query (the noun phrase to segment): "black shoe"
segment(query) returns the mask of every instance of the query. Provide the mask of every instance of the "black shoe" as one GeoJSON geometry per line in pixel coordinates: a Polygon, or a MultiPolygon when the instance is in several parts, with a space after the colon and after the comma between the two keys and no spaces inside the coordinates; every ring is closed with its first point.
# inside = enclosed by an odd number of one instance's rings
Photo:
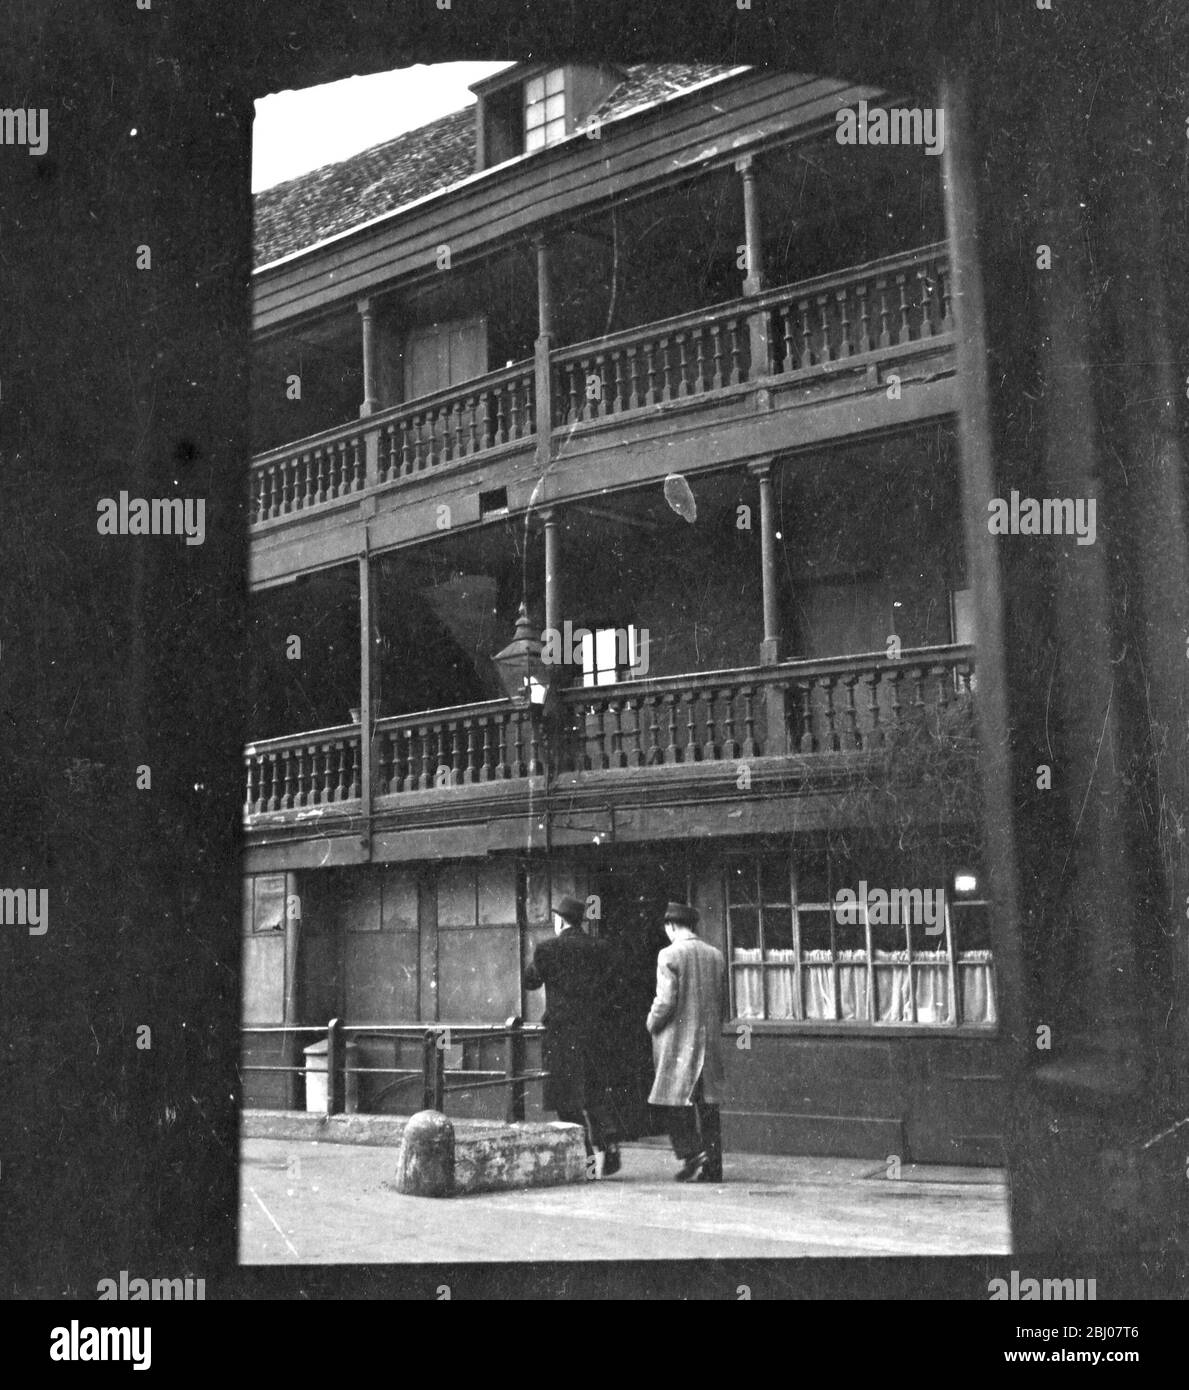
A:
{"type": "Polygon", "coordinates": [[[723,1183],[723,1178],[721,1166],[715,1167],[704,1166],[692,1180],[701,1183],[723,1183]]]}
{"type": "Polygon", "coordinates": [[[610,1176],[620,1171],[622,1164],[621,1154],[618,1148],[613,1149],[608,1148],[605,1153],[603,1172],[604,1177],[610,1176]]]}
{"type": "Polygon", "coordinates": [[[692,1180],[707,1160],[706,1152],[701,1152],[687,1159],[675,1175],[675,1181],[684,1182],[692,1180]]]}

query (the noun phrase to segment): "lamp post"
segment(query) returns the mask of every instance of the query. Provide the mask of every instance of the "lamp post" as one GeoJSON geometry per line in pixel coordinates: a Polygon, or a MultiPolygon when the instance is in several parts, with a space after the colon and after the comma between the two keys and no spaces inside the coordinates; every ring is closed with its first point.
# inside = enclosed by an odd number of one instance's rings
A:
{"type": "Polygon", "coordinates": [[[544,774],[544,820],[546,853],[549,847],[549,777],[554,758],[552,747],[554,702],[548,700],[556,668],[542,660],[543,645],[528,616],[526,605],[521,601],[513,640],[493,657],[502,685],[515,710],[518,722],[527,713],[530,724],[530,748],[527,772],[530,778],[539,773],[544,774]],[[544,743],[544,761],[539,760],[538,751],[544,743]]]}

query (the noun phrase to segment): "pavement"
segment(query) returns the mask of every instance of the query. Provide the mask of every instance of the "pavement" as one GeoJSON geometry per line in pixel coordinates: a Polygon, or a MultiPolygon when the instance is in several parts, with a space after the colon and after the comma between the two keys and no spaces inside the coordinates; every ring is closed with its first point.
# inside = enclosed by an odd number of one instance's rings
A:
{"type": "Polygon", "coordinates": [[[648,1143],[624,1146],[622,1172],[599,1182],[434,1199],[403,1196],[388,1187],[395,1171],[396,1149],[310,1141],[243,1139],[241,1146],[240,1261],[248,1265],[588,1260],[1009,1254],[1010,1246],[1006,1184],[1003,1170],[904,1164],[898,1177],[890,1177],[882,1160],[726,1154],[722,1184],[677,1184],[671,1179],[677,1165],[667,1147],[648,1143]]]}

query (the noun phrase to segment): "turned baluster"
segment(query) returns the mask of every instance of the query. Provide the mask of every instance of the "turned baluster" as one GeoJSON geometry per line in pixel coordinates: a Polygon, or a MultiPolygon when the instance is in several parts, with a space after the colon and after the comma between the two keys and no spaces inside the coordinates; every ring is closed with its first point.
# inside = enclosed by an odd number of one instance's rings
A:
{"type": "Polygon", "coordinates": [[[717,761],[719,757],[719,750],[716,738],[716,699],[721,692],[716,692],[712,689],[707,689],[704,693],[706,739],[703,748],[702,756],[704,761],[711,762],[717,761]]]}
{"type": "Polygon", "coordinates": [[[677,764],[680,760],[680,752],[677,740],[677,713],[678,707],[676,694],[667,692],[660,697],[668,712],[668,740],[664,753],[663,761],[667,764],[677,764]]]}
{"type": "Polygon", "coordinates": [[[748,760],[758,755],[758,751],[754,735],[754,724],[753,689],[746,685],[740,691],[744,704],[744,726],[745,736],[738,755],[748,760]]]}
{"type": "Polygon", "coordinates": [[[466,408],[468,420],[468,442],[466,452],[474,454],[480,447],[478,435],[478,399],[475,395],[471,395],[466,398],[466,408]]]}
{"type": "Polygon", "coordinates": [[[451,785],[461,785],[463,781],[463,731],[461,725],[454,723],[450,727],[450,751],[451,755],[449,780],[451,785]]]}
{"type": "MultiPolygon", "coordinates": [[[[361,795],[360,773],[362,744],[362,732],[358,744],[347,741],[340,744],[340,760],[346,763],[350,770],[350,776],[345,795],[347,799],[358,799],[361,795]]],[[[340,786],[343,781],[340,775],[340,786]]]]}
{"type": "Polygon", "coordinates": [[[913,693],[912,708],[914,719],[918,720],[922,719],[926,708],[924,694],[925,668],[919,665],[914,665],[911,671],[911,677],[913,684],[913,693]]]}
{"type": "Polygon", "coordinates": [[[902,678],[902,671],[898,666],[887,671],[885,677],[891,687],[892,694],[891,705],[891,722],[893,733],[897,732],[901,725],[901,709],[900,690],[902,678]]]}
{"type": "Polygon", "coordinates": [[[615,702],[608,699],[604,714],[604,726],[608,743],[607,756],[607,765],[612,768],[622,768],[627,764],[622,751],[622,732],[619,711],[615,702]]]}
{"type": "Polygon", "coordinates": [[[595,413],[598,418],[606,416],[611,411],[611,404],[608,398],[607,374],[605,369],[606,355],[601,353],[595,356],[593,374],[597,380],[597,395],[595,403],[595,413]]]}
{"type": "Polygon", "coordinates": [[[879,748],[885,745],[885,733],[882,723],[882,713],[879,701],[880,673],[874,673],[870,678],[870,703],[868,708],[870,717],[870,729],[866,737],[866,743],[869,748],[879,748]]]}
{"type": "Polygon", "coordinates": [[[828,294],[819,294],[816,299],[820,310],[820,316],[821,352],[818,360],[824,363],[831,361],[835,355],[832,351],[830,343],[829,300],[828,294]]]}
{"type": "Polygon", "coordinates": [[[782,305],[779,311],[781,324],[781,333],[783,348],[782,370],[786,373],[792,372],[796,365],[793,353],[793,337],[792,318],[789,305],[782,305]]]}
{"type": "Polygon", "coordinates": [[[724,384],[722,369],[722,339],[721,324],[716,321],[711,325],[713,368],[711,382],[712,388],[716,390],[721,389],[724,384]]]}
{"type": "Polygon", "coordinates": [[[539,742],[540,736],[540,731],[538,723],[530,718],[528,722],[529,732],[529,748],[528,777],[541,776],[544,772],[544,766],[540,756],[539,742]]]}
{"type": "Polygon", "coordinates": [[[688,365],[686,346],[687,335],[682,332],[676,335],[676,340],[678,352],[678,377],[676,393],[678,397],[684,397],[690,394],[689,384],[687,379],[688,365]]]}
{"type": "Polygon", "coordinates": [[[451,764],[447,756],[447,727],[444,722],[437,725],[437,753],[433,784],[436,788],[445,780],[448,784],[452,784],[452,777],[451,764]],[[445,779],[442,777],[443,772],[447,773],[445,779]]]}
{"type": "Polygon", "coordinates": [[[645,763],[643,709],[644,702],[641,696],[625,696],[624,707],[632,716],[633,726],[630,731],[631,743],[626,755],[626,762],[629,767],[642,767],[645,763]]]}
{"type": "Polygon", "coordinates": [[[907,293],[907,275],[903,272],[897,274],[896,281],[899,288],[900,300],[899,310],[900,316],[899,342],[903,344],[911,341],[911,332],[909,315],[910,309],[907,293]]]}
{"type": "Polygon", "coordinates": [[[809,320],[810,305],[808,298],[803,298],[798,301],[802,347],[800,359],[800,365],[803,370],[814,366],[815,359],[812,348],[812,335],[809,320]]]}
{"type": "Polygon", "coordinates": [[[514,730],[511,750],[513,755],[509,765],[509,777],[515,779],[525,777],[525,770],[522,753],[522,745],[523,735],[522,722],[518,712],[509,713],[509,722],[514,730]]]}
{"type": "Polygon", "coordinates": [[[613,373],[613,389],[614,393],[610,408],[617,412],[622,411],[625,407],[625,385],[623,373],[623,354],[619,349],[612,353],[613,373]]]}
{"type": "Polygon", "coordinates": [[[891,344],[891,339],[889,327],[889,312],[887,300],[887,280],[885,276],[880,276],[875,282],[880,302],[879,314],[880,320],[880,331],[877,344],[878,348],[888,348],[891,344]]]}
{"type": "Polygon", "coordinates": [[[739,335],[739,321],[736,317],[727,322],[729,337],[729,384],[738,385],[744,380],[745,376],[742,365],[739,335]]]}
{"type": "Polygon", "coordinates": [[[656,371],[655,367],[654,346],[650,341],[642,345],[646,361],[646,388],[644,404],[650,406],[657,403],[657,396],[655,386],[656,371]]]}
{"type": "Polygon", "coordinates": [[[466,741],[466,760],[462,779],[465,784],[472,784],[478,780],[478,766],[476,762],[475,724],[474,718],[468,718],[463,721],[466,741]]]}
{"type": "Polygon", "coordinates": [[[859,325],[858,340],[856,348],[857,352],[864,353],[870,351],[869,321],[870,309],[867,294],[867,284],[863,282],[854,287],[859,309],[859,325]]]}
{"type": "Polygon", "coordinates": [[[707,388],[705,369],[705,335],[703,329],[698,329],[695,336],[694,391],[699,394],[705,392],[707,388]]]}
{"type": "Polygon", "coordinates": [[[722,726],[722,733],[721,756],[724,761],[736,758],[738,754],[738,747],[734,735],[734,722],[735,718],[734,705],[735,692],[730,689],[721,692],[724,699],[722,726]]]}
{"type": "Polygon", "coordinates": [[[841,749],[841,740],[836,724],[837,716],[836,693],[838,686],[838,678],[831,676],[824,676],[820,682],[825,694],[826,738],[826,745],[827,751],[837,751],[841,749]]]}
{"type": "Polygon", "coordinates": [[[393,780],[396,756],[395,745],[391,735],[385,732],[378,736],[377,782],[375,789],[375,796],[382,796],[387,794],[393,780]]]}
{"type": "Polygon", "coordinates": [[[253,813],[254,807],[253,786],[253,775],[255,766],[253,757],[249,756],[246,761],[245,772],[246,776],[245,797],[243,808],[243,814],[245,818],[250,817],[253,813]]]}
{"type": "Polygon", "coordinates": [[[850,339],[850,329],[848,295],[848,290],[844,288],[836,291],[840,328],[839,358],[846,358],[852,356],[852,345],[850,339]]]}
{"type": "Polygon", "coordinates": [[[415,789],[422,790],[429,789],[433,784],[433,774],[431,768],[432,755],[429,739],[429,727],[422,725],[417,727],[417,736],[420,752],[421,771],[417,779],[415,789]]]}
{"type": "Polygon", "coordinates": [[[667,402],[673,399],[675,394],[671,384],[671,364],[669,352],[669,341],[668,337],[662,337],[658,344],[661,362],[661,400],[667,402]]]}
{"type": "Polygon", "coordinates": [[[648,744],[645,754],[645,765],[655,765],[663,759],[659,745],[659,726],[657,716],[659,697],[655,695],[648,695],[642,702],[649,712],[648,735],[648,744]]]}
{"type": "Polygon", "coordinates": [[[639,357],[637,345],[628,345],[627,352],[629,393],[627,399],[627,408],[631,410],[638,409],[640,405],[639,388],[639,375],[638,371],[639,357]]]}
{"type": "Polygon", "coordinates": [[[812,680],[798,682],[798,688],[801,699],[801,706],[802,728],[800,739],[800,753],[805,754],[814,752],[816,742],[813,731],[813,696],[814,684],[812,680]]]}
{"type": "Polygon", "coordinates": [[[862,739],[859,732],[858,725],[857,710],[855,702],[855,688],[858,677],[851,675],[843,678],[841,683],[846,693],[846,703],[844,709],[846,746],[855,749],[862,748],[862,739]]]}
{"type": "Polygon", "coordinates": [[[578,386],[581,379],[581,374],[579,365],[575,362],[568,364],[565,368],[568,381],[568,420],[574,421],[580,418],[580,397],[578,386]]]}
{"type": "Polygon", "coordinates": [[[485,783],[491,779],[491,762],[490,721],[488,716],[479,716],[479,723],[482,733],[482,746],[481,761],[478,771],[478,780],[485,783]]]}
{"type": "Polygon", "coordinates": [[[280,802],[281,809],[294,809],[310,803],[303,793],[305,749],[285,750],[283,755],[284,763],[284,777],[283,790],[280,802]]]}
{"type": "Polygon", "coordinates": [[[354,478],[353,489],[357,491],[365,489],[367,485],[366,470],[366,451],[363,437],[359,436],[353,440],[351,446],[354,478]]]}
{"type": "Polygon", "coordinates": [[[682,698],[687,706],[687,722],[685,744],[683,752],[685,762],[698,762],[698,743],[697,739],[695,702],[697,698],[697,692],[692,689],[683,693],[682,698]]]}
{"type": "Polygon", "coordinates": [[[410,727],[395,732],[399,749],[403,741],[403,752],[400,756],[399,768],[401,775],[393,784],[391,790],[403,792],[414,790],[416,786],[416,770],[414,750],[414,734],[410,727]]]}

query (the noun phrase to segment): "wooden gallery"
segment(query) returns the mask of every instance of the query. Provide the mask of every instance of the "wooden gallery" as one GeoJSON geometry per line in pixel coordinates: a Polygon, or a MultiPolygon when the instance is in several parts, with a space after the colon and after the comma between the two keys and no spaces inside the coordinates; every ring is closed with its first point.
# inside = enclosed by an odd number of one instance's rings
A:
{"type": "Polygon", "coordinates": [[[507,1086],[508,1065],[539,1069],[541,996],[523,992],[522,969],[562,893],[580,896],[618,963],[614,1084],[624,1133],[647,1134],[651,1054],[645,1027],[666,900],[685,897],[729,963],[727,1149],[992,1164],[1002,1157],[996,987],[973,751],[978,647],[959,516],[956,367],[941,159],[920,145],[840,145],[836,114],[864,103],[923,105],[913,94],[817,77],[721,66],[516,64],[474,86],[475,105],[256,196],[249,670],[252,743],[245,749],[245,1104],[295,1107],[315,1103],[316,1082],[282,1070],[331,1045],[330,1105],[391,1114],[421,1109],[425,1034],[436,1029],[450,1114],[540,1114],[540,1085],[507,1086]],[[866,911],[865,885],[935,905],[929,919],[866,911]],[[569,634],[561,660],[543,660],[542,633],[569,634]]]}

